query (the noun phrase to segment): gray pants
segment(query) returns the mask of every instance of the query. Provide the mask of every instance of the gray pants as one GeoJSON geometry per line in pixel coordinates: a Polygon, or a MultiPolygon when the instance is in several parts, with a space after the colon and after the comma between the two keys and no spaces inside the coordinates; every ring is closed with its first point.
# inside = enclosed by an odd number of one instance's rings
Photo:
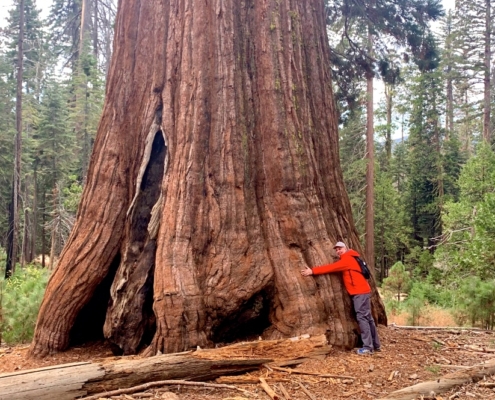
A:
{"type": "Polygon", "coordinates": [[[375,324],[371,313],[370,298],[370,294],[361,294],[352,296],[357,321],[361,332],[361,336],[363,344],[363,348],[367,349],[371,351],[380,348],[380,343],[375,324]]]}

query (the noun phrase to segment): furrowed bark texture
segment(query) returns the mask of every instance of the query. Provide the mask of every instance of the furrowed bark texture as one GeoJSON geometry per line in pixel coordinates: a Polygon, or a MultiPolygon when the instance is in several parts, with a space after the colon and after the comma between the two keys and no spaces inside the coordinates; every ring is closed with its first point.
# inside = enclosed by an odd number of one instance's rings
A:
{"type": "MultiPolygon", "coordinates": [[[[322,0],[208,1],[124,0],[119,3],[113,59],[108,81],[106,102],[75,227],[49,284],[40,312],[31,353],[41,355],[68,347],[85,310],[105,310],[104,335],[124,353],[132,353],[149,344],[148,352],[174,352],[259,333],[270,339],[309,333],[327,333],[331,345],[354,346],[356,338],[350,303],[337,274],[306,279],[300,275],[301,268],[331,262],[333,243],[341,239],[360,250],[339,165],[337,119],[332,92],[322,0]]],[[[387,321],[381,303],[375,295],[375,313],[382,323],[387,321]]]]}

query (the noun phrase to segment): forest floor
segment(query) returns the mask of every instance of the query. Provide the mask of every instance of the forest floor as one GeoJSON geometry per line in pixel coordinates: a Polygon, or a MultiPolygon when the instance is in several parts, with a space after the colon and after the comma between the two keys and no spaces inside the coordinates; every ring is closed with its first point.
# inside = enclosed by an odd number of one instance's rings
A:
{"type": "MultiPolygon", "coordinates": [[[[278,370],[263,368],[242,376],[255,378],[264,377],[269,385],[278,395],[280,400],[287,399],[283,395],[281,384],[291,400],[337,400],[344,399],[357,400],[378,399],[396,390],[425,381],[435,380],[446,374],[460,369],[460,366],[472,366],[495,357],[495,331],[448,329],[411,330],[389,325],[388,327],[380,326],[379,331],[382,343],[382,351],[373,355],[361,356],[352,351],[334,349],[322,360],[307,361],[292,369],[292,373],[278,370]],[[318,375],[327,374],[342,376],[342,378],[326,378],[318,375]]],[[[101,399],[131,399],[228,400],[240,400],[249,399],[270,400],[270,396],[264,391],[260,384],[235,384],[236,387],[245,391],[220,388],[178,385],[152,389],[145,392],[106,397],[102,395],[101,399]]],[[[0,347],[0,373],[43,367],[51,365],[84,361],[96,361],[113,355],[103,342],[73,349],[39,360],[27,358],[28,346],[0,347]]],[[[478,383],[472,383],[458,386],[444,393],[428,397],[417,397],[417,399],[495,399],[495,389],[489,388],[478,383]]],[[[495,383],[495,377],[486,377],[485,382],[495,383]]]]}

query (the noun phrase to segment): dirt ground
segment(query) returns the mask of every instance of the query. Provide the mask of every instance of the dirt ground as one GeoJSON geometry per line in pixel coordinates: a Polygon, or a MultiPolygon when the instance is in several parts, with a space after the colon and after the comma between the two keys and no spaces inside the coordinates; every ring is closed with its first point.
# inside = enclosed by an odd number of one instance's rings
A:
{"type": "MultiPolygon", "coordinates": [[[[419,382],[438,379],[443,375],[459,370],[461,366],[470,366],[495,358],[495,332],[469,331],[454,329],[432,330],[409,330],[392,326],[379,328],[383,351],[370,356],[360,356],[351,351],[332,349],[329,355],[322,360],[312,360],[296,366],[291,373],[278,370],[263,368],[243,376],[256,378],[263,377],[280,398],[285,400],[280,384],[285,389],[291,400],[370,399],[378,399],[398,389],[413,385],[419,382]],[[341,376],[341,378],[322,377],[317,374],[328,374],[341,376]]],[[[102,394],[101,399],[122,399],[217,400],[240,400],[249,399],[270,400],[270,396],[264,391],[260,384],[231,384],[241,390],[179,385],[150,389],[145,392],[106,397],[102,394]]],[[[93,361],[112,356],[108,347],[103,343],[96,343],[85,347],[73,348],[66,352],[40,360],[34,360],[27,357],[27,346],[11,347],[0,347],[0,373],[36,368],[52,365],[82,361],[93,361]]],[[[495,389],[483,386],[479,382],[459,386],[445,393],[416,398],[443,400],[460,399],[495,399],[495,389]]],[[[495,377],[486,377],[483,383],[491,382],[495,384],[495,377]]]]}

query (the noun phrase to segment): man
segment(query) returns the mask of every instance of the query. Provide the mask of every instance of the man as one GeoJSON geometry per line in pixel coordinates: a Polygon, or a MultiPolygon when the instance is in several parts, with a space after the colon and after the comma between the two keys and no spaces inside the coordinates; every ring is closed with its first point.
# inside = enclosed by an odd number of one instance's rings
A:
{"type": "Polygon", "coordinates": [[[363,347],[357,350],[357,353],[361,355],[371,354],[375,351],[380,351],[380,343],[375,324],[371,312],[370,297],[371,289],[367,281],[361,273],[361,269],[358,263],[354,257],[359,257],[358,253],[351,249],[347,249],[346,245],[342,242],[336,242],[334,248],[340,260],[334,263],[311,268],[307,267],[301,271],[302,276],[318,275],[327,273],[342,272],[344,284],[353,301],[356,317],[360,328],[363,347]]]}

